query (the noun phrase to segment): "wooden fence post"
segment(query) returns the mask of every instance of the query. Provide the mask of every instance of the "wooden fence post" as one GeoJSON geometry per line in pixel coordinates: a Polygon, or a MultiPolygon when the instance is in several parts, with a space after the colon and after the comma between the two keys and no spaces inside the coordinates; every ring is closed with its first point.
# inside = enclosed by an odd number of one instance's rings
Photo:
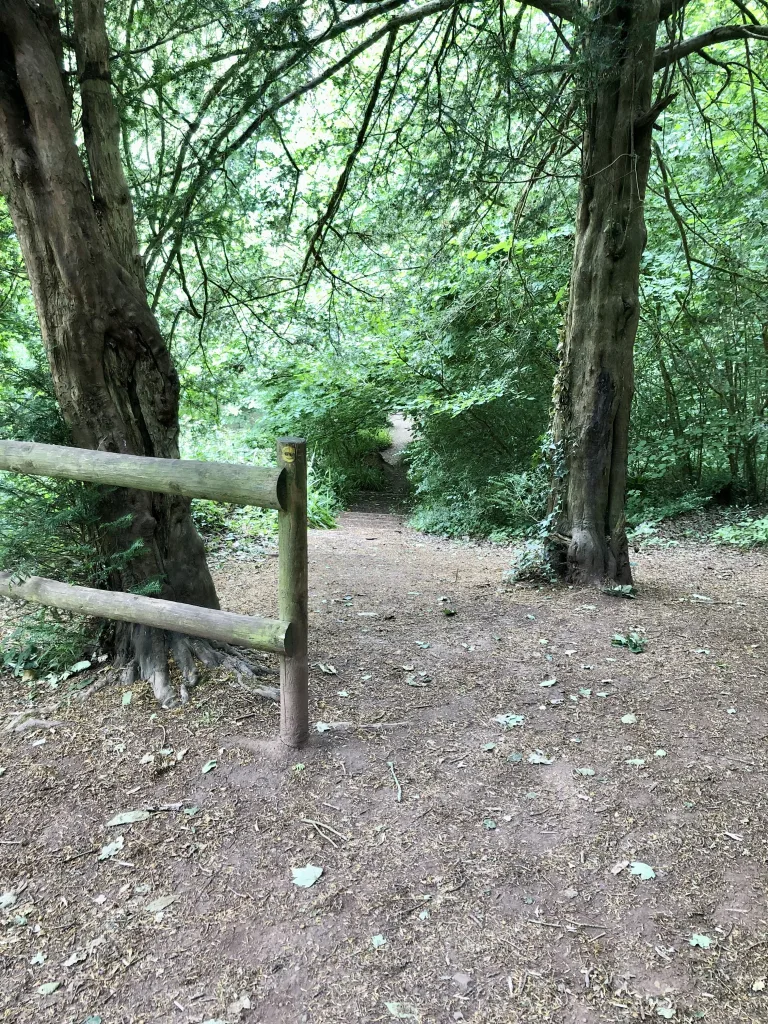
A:
{"type": "Polygon", "coordinates": [[[284,437],[277,440],[278,465],[285,473],[284,483],[278,487],[282,508],[278,511],[279,527],[279,618],[290,623],[286,653],[280,657],[281,711],[280,735],[282,742],[291,747],[299,747],[309,739],[307,635],[308,625],[307,499],[307,474],[306,441],[300,438],[284,437]]]}

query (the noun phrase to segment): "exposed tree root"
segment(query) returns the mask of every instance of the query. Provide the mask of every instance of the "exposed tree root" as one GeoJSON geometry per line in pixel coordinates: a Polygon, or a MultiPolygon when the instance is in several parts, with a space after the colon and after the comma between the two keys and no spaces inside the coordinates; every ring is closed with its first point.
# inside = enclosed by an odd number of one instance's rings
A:
{"type": "MultiPolygon", "coordinates": [[[[24,710],[11,715],[10,720],[4,727],[3,732],[8,733],[23,733],[29,731],[41,729],[47,730],[52,729],[59,728],[65,724],[61,721],[57,720],[51,720],[34,717],[34,712],[28,710],[24,710]]],[[[39,711],[57,710],[55,706],[54,708],[36,709],[39,711]]]]}
{"type": "MultiPolygon", "coordinates": [[[[139,679],[148,681],[157,700],[166,709],[189,701],[189,692],[201,679],[201,669],[220,670],[234,674],[241,685],[260,676],[275,674],[273,669],[247,659],[242,652],[231,646],[138,625],[126,625],[118,630],[115,662],[111,671],[82,693],[86,698],[114,681],[128,687],[139,679]],[[171,678],[171,659],[177,669],[180,677],[179,694],[174,689],[171,678]]],[[[267,686],[248,686],[248,693],[279,701],[279,688],[267,686]]]]}

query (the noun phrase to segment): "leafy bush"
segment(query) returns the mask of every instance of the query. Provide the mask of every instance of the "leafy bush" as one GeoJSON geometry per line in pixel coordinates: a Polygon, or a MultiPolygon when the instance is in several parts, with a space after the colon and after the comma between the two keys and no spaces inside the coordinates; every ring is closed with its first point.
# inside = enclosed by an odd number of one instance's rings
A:
{"type": "MultiPolygon", "coordinates": [[[[131,555],[127,552],[110,561],[102,558],[97,540],[100,529],[99,494],[96,488],[69,481],[4,474],[0,475],[0,570],[12,570],[20,577],[37,574],[87,586],[105,582],[111,568],[131,555]]],[[[55,401],[50,375],[39,343],[32,336],[17,359],[0,354],[0,436],[11,439],[67,445],[69,437],[55,401]]],[[[37,672],[58,671],[78,660],[97,640],[97,628],[92,622],[51,609],[22,605],[7,616],[1,663],[20,675],[26,668],[37,672]]]]}
{"type": "Polygon", "coordinates": [[[526,582],[538,584],[557,582],[557,576],[553,567],[551,555],[546,544],[540,540],[529,540],[515,550],[506,578],[513,582],[526,582]]]}
{"type": "Polygon", "coordinates": [[[711,500],[711,495],[698,491],[685,493],[678,496],[665,498],[657,493],[647,494],[634,489],[629,491],[627,497],[626,516],[628,524],[636,529],[634,534],[638,534],[642,525],[654,525],[668,519],[704,508],[711,500]]]}
{"type": "Polygon", "coordinates": [[[492,540],[501,543],[513,538],[527,535],[536,530],[545,510],[546,500],[546,475],[539,469],[516,474],[511,473],[488,478],[480,487],[467,475],[454,480],[450,489],[441,490],[442,474],[436,480],[429,474],[424,474],[416,492],[417,508],[411,520],[415,528],[452,537],[487,536],[492,540]]]}
{"type": "Polygon", "coordinates": [[[26,670],[40,676],[49,673],[58,674],[74,665],[83,658],[84,653],[93,647],[96,639],[92,623],[78,616],[47,608],[23,607],[8,616],[7,633],[3,639],[1,665],[21,677],[26,670]]]}
{"type": "Polygon", "coordinates": [[[260,389],[265,411],[262,429],[276,435],[294,435],[306,437],[315,472],[339,500],[347,499],[358,490],[380,490],[385,482],[378,453],[390,445],[390,437],[388,424],[392,398],[378,381],[380,368],[375,358],[367,360],[364,348],[340,355],[335,352],[317,353],[305,357],[291,356],[261,380],[260,389]]]}
{"type": "Polygon", "coordinates": [[[768,517],[745,519],[738,523],[726,525],[714,531],[711,536],[714,543],[732,545],[742,548],[746,548],[768,544],[768,517]]]}
{"type": "MultiPolygon", "coordinates": [[[[182,436],[182,457],[213,461],[221,461],[264,466],[275,465],[275,442],[262,432],[224,425],[213,431],[209,423],[201,421],[186,421],[182,436]]],[[[201,534],[207,539],[248,541],[272,537],[277,534],[277,511],[256,507],[224,504],[204,499],[197,499],[192,502],[192,517],[201,534]]],[[[336,518],[342,507],[333,484],[331,472],[318,470],[315,457],[311,457],[308,464],[307,481],[307,513],[309,528],[332,529],[336,527],[336,518]]]]}

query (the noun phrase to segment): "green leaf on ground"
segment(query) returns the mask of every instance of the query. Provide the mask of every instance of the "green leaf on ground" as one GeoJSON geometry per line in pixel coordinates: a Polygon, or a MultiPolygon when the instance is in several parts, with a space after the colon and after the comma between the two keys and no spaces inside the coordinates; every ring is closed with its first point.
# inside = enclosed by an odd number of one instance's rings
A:
{"type": "Polygon", "coordinates": [[[292,880],[297,887],[308,888],[314,885],[323,873],[323,868],[312,865],[308,863],[304,868],[291,868],[293,877],[292,880]]]}
{"type": "Polygon", "coordinates": [[[415,674],[408,674],[405,679],[405,682],[410,686],[421,688],[427,687],[431,677],[427,676],[420,678],[415,674]]]}
{"type": "Polygon", "coordinates": [[[636,591],[633,585],[615,585],[617,586],[606,587],[602,588],[602,592],[611,596],[623,597],[625,598],[634,599],[636,595],[636,591]]]}
{"type": "Polygon", "coordinates": [[[621,718],[622,724],[629,725],[633,725],[637,723],[637,716],[632,713],[628,713],[621,718]]]}
{"type": "Polygon", "coordinates": [[[693,934],[689,940],[689,944],[693,947],[699,947],[704,949],[708,949],[713,945],[715,940],[705,934],[693,934]]]}
{"type": "Polygon", "coordinates": [[[121,812],[111,819],[106,824],[107,827],[114,827],[126,824],[130,824],[142,821],[147,820],[151,817],[151,812],[144,810],[130,810],[132,811],[121,812]]]}
{"type": "Polygon", "coordinates": [[[546,688],[554,686],[557,682],[557,678],[552,678],[543,681],[539,684],[541,688],[546,688]]]}
{"type": "Polygon", "coordinates": [[[528,763],[540,765],[550,765],[554,763],[555,758],[548,758],[541,750],[537,750],[528,755],[528,763]]]}
{"type": "Polygon", "coordinates": [[[204,774],[209,772],[217,768],[218,764],[217,759],[211,759],[202,766],[201,773],[204,774]]]}
{"type": "Polygon", "coordinates": [[[656,1015],[662,1018],[667,1019],[673,1019],[676,1015],[676,1009],[669,1007],[662,1007],[656,1006],[656,1015]]]}
{"type": "Polygon", "coordinates": [[[493,720],[501,725],[506,729],[511,729],[515,727],[521,727],[524,723],[525,719],[523,715],[508,713],[495,716],[493,720]]]}
{"type": "Polygon", "coordinates": [[[70,967],[82,962],[86,959],[88,954],[85,950],[77,950],[70,955],[66,960],[62,962],[62,966],[66,967],[70,967]]]}
{"type": "Polygon", "coordinates": [[[114,841],[102,847],[99,853],[98,858],[100,861],[109,859],[116,855],[124,846],[124,839],[123,835],[118,835],[114,841]]]}
{"type": "Polygon", "coordinates": [[[37,990],[40,995],[51,995],[60,987],[61,983],[60,981],[55,981],[41,984],[37,990]]]}
{"type": "Polygon", "coordinates": [[[149,913],[159,913],[178,900],[180,896],[176,894],[167,895],[159,897],[147,904],[145,910],[149,913]]]}
{"type": "Polygon", "coordinates": [[[391,1016],[397,1019],[408,1020],[420,1020],[420,1015],[418,1009],[411,1004],[402,1002],[386,1002],[385,1006],[391,1016]]]}
{"type": "Polygon", "coordinates": [[[612,645],[626,648],[633,653],[642,653],[645,649],[647,645],[647,640],[634,632],[627,635],[616,633],[612,638],[612,645]]]}
{"type": "Polygon", "coordinates": [[[44,964],[46,961],[47,957],[44,953],[39,951],[33,955],[29,962],[33,966],[38,966],[44,964]]]}
{"type": "Polygon", "coordinates": [[[484,827],[489,830],[493,830],[497,828],[497,824],[495,820],[491,818],[487,818],[483,820],[484,827]]]}
{"type": "Polygon", "coordinates": [[[644,766],[646,763],[645,759],[641,758],[631,758],[625,760],[625,763],[629,765],[640,767],[644,766]]]}
{"type": "Polygon", "coordinates": [[[654,869],[649,865],[645,863],[636,861],[630,863],[630,874],[638,877],[642,880],[651,880],[657,878],[654,869]]]}
{"type": "Polygon", "coordinates": [[[522,754],[518,752],[511,752],[507,757],[507,762],[517,763],[522,762],[522,754]]]}
{"type": "Polygon", "coordinates": [[[486,752],[493,752],[497,747],[497,743],[490,742],[483,745],[482,749],[486,752]]]}
{"type": "Polygon", "coordinates": [[[667,754],[666,750],[662,749],[658,749],[654,752],[654,756],[658,758],[662,758],[667,756],[667,754]]]}
{"type": "Polygon", "coordinates": [[[382,934],[379,934],[372,936],[371,941],[372,946],[376,949],[380,948],[387,944],[387,940],[382,934]]]}
{"type": "Polygon", "coordinates": [[[589,767],[585,767],[583,768],[576,768],[575,771],[578,774],[584,776],[595,776],[595,770],[589,767]]]}
{"type": "Polygon", "coordinates": [[[125,706],[130,705],[132,700],[133,695],[132,691],[125,691],[122,695],[122,705],[125,706]]]}

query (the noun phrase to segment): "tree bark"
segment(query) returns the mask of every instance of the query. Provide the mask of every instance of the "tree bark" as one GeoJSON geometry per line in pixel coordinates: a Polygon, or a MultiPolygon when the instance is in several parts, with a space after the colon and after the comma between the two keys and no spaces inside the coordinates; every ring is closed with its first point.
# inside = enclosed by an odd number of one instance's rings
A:
{"type": "Polygon", "coordinates": [[[643,206],[650,161],[652,125],[665,103],[652,101],[655,38],[659,20],[659,0],[623,0],[589,23],[585,39],[584,69],[588,76],[579,202],[567,317],[560,366],[554,386],[552,486],[549,507],[557,570],[571,582],[608,579],[624,584],[631,582],[625,519],[629,421],[633,392],[633,349],[639,318],[639,272],[646,236],[643,206]]]}
{"type": "MultiPolygon", "coordinates": [[[[138,249],[130,199],[111,132],[118,130],[102,51],[103,3],[81,0],[75,4],[85,137],[92,179],[88,178],[77,148],[68,92],[61,69],[57,18],[51,2],[32,5],[22,0],[0,0],[0,188],[6,198],[23,254],[60,408],[75,446],[136,455],[178,458],[179,382],[170,354],[146,299],[142,275],[136,261],[138,249]]],[[[105,521],[124,523],[110,533],[117,551],[140,542],[137,554],[111,582],[112,589],[131,590],[158,580],[158,597],[218,609],[218,601],[206,562],[203,544],[191,520],[189,499],[119,488],[105,496],[105,521]]],[[[178,638],[150,636],[143,626],[117,637],[123,657],[151,681],[159,699],[171,699],[164,650],[178,646],[178,638]]]]}
{"type": "Polygon", "coordinates": [[[687,443],[676,392],[669,372],[664,359],[660,352],[658,360],[659,369],[664,389],[668,421],[674,438],[678,445],[678,458],[685,484],[690,487],[694,481],[693,467],[691,461],[689,447],[687,443]]]}

